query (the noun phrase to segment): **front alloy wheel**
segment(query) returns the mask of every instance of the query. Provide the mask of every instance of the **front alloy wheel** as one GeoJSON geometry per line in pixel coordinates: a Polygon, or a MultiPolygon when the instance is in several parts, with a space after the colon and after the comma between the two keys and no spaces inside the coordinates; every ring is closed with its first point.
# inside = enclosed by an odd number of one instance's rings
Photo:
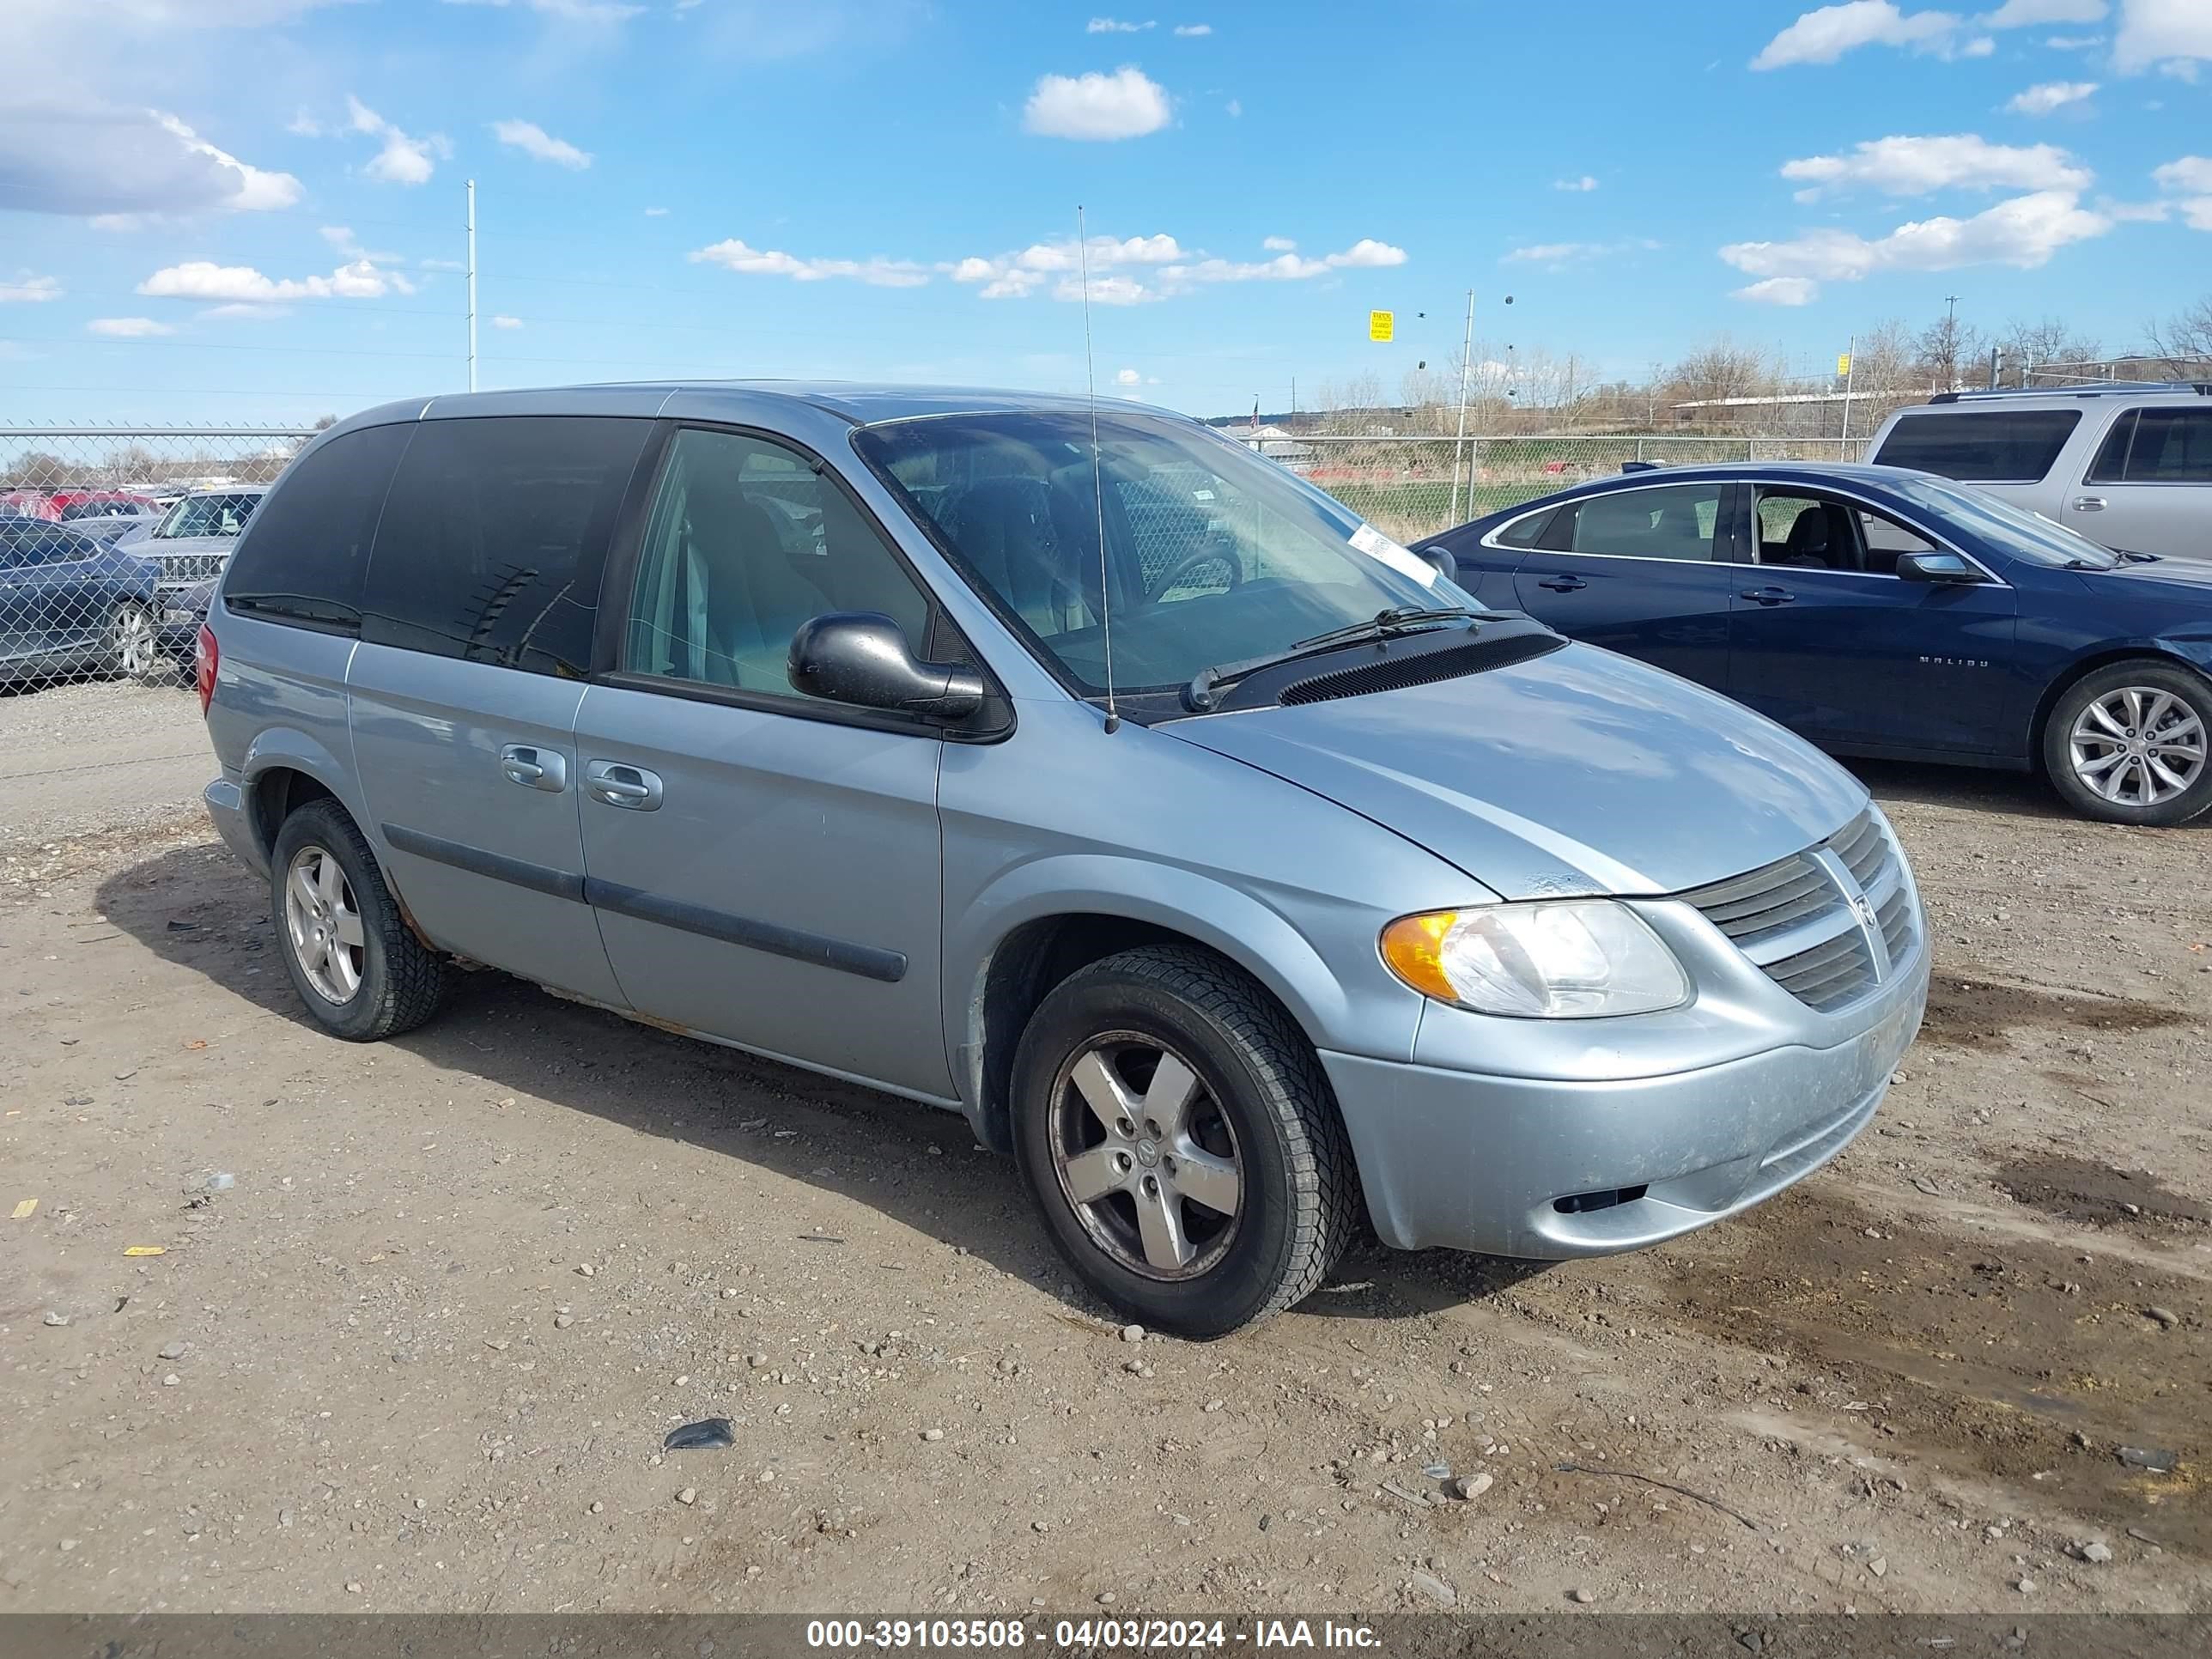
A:
{"type": "Polygon", "coordinates": [[[1201,1275],[1217,1263],[1235,1236],[1243,1178],[1234,1133],[1189,1063],[1162,1045],[1133,1033],[1113,1033],[1082,1049],[1055,1080],[1056,1103],[1053,1155],[1061,1191],[1098,1247],[1130,1271],[1169,1280],[1201,1275]]]}
{"type": "Polygon", "coordinates": [[[2060,794],[2080,813],[2102,821],[2144,826],[2178,826],[2212,810],[2212,751],[2208,750],[2208,732],[2212,732],[2212,680],[2179,662],[2147,659],[2122,661],[2093,672],[2064,690],[2052,707],[2041,738],[2045,771],[2060,794]]]}
{"type": "Polygon", "coordinates": [[[128,679],[143,679],[150,673],[157,653],[155,626],[150,613],[135,602],[120,606],[112,626],[110,640],[110,661],[114,671],[128,679]]]}

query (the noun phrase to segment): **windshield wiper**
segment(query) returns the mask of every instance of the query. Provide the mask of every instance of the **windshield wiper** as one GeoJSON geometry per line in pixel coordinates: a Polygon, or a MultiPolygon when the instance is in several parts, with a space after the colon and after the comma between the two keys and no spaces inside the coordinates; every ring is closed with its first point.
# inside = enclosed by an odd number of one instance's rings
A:
{"type": "Polygon", "coordinates": [[[1259,670],[1324,652],[1339,645],[1371,640],[1376,642],[1459,621],[1474,622],[1493,619],[1494,613],[1466,607],[1405,607],[1387,608],[1371,617],[1298,641],[1286,650],[1200,670],[1184,689],[1180,698],[1186,710],[1197,714],[1212,708],[1218,689],[1259,670]]]}

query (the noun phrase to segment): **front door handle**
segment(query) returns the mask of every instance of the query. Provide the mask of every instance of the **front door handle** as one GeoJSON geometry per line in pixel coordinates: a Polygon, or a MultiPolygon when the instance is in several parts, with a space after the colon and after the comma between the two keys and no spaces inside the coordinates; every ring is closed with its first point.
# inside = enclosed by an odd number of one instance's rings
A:
{"type": "Polygon", "coordinates": [[[2085,512],[2095,512],[2103,510],[2107,505],[2106,499],[2101,496],[2081,495],[2074,498],[2070,505],[2076,510],[2085,512]]]}
{"type": "Polygon", "coordinates": [[[507,744],[499,752],[501,774],[515,784],[548,793],[560,793],[565,789],[567,779],[566,757],[560,752],[528,744],[507,744]]]}
{"type": "Polygon", "coordinates": [[[1542,579],[1537,585],[1550,591],[1560,592],[1578,591],[1589,586],[1585,579],[1571,574],[1559,574],[1542,579]]]}
{"type": "Polygon", "coordinates": [[[1778,586],[1770,586],[1742,592],[1741,598],[1770,607],[1794,602],[1795,595],[1792,592],[1778,586]]]}
{"type": "Polygon", "coordinates": [[[662,803],[664,792],[661,777],[649,770],[627,763],[610,761],[592,761],[586,767],[586,793],[594,799],[611,806],[641,811],[656,811],[662,803]]]}

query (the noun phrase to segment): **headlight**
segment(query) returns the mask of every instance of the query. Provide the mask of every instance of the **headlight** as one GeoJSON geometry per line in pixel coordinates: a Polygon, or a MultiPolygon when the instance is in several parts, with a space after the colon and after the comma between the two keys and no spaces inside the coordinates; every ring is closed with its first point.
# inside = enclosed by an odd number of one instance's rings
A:
{"type": "Polygon", "coordinates": [[[1648,1012],[1677,1006],[1689,998],[1689,982],[1672,953],[1636,913],[1615,901],[1598,899],[1510,903],[1406,916],[1387,926],[1379,940],[1383,961],[1407,985],[1431,998],[1485,1013],[1523,1018],[1589,1018],[1648,1012]]]}
{"type": "Polygon", "coordinates": [[[171,606],[165,608],[161,614],[162,623],[170,624],[195,623],[200,620],[199,613],[189,609],[171,606]]]}

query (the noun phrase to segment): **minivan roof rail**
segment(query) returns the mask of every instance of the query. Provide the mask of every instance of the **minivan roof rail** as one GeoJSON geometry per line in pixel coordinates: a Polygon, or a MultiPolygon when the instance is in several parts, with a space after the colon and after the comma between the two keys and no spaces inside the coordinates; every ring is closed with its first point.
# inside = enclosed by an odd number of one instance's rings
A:
{"type": "Polygon", "coordinates": [[[2148,381],[2102,382],[2087,386],[1979,389],[1936,392],[1928,400],[1930,404],[1946,404],[1968,401],[2026,397],[2056,398],[2087,398],[2108,396],[2137,396],[2148,393],[2191,393],[2212,398],[2212,382],[2148,381]]]}

